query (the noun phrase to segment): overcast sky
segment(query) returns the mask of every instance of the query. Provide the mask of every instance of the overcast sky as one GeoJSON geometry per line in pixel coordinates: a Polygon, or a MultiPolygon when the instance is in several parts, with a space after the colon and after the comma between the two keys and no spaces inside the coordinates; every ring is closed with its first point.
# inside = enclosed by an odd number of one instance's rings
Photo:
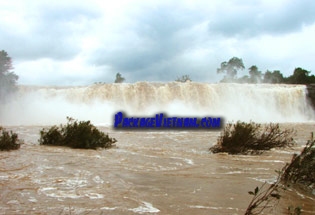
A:
{"type": "Polygon", "coordinates": [[[83,85],[98,82],[112,83],[118,71],[131,83],[139,81],[173,81],[179,76],[188,74],[193,81],[198,81],[215,83],[222,79],[222,75],[215,74],[222,61],[227,61],[234,56],[242,58],[247,70],[252,65],[256,65],[263,73],[267,70],[279,70],[286,76],[291,75],[295,67],[301,67],[315,73],[315,0],[270,0],[266,1],[242,0],[181,0],[145,0],[141,1],[127,0],[104,1],[104,0],[75,1],[65,0],[61,1],[51,0],[0,0],[0,50],[6,50],[13,60],[14,71],[19,77],[19,84],[46,85],[83,85]]]}

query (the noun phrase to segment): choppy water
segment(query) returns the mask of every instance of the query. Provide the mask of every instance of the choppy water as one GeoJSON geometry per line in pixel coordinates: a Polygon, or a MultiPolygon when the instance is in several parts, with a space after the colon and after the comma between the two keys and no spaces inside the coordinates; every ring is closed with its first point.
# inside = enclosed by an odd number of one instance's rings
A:
{"type": "MultiPolygon", "coordinates": [[[[103,131],[118,140],[117,147],[107,150],[84,150],[59,147],[39,146],[38,141],[40,126],[19,126],[7,127],[18,133],[26,142],[18,151],[0,152],[0,214],[243,214],[251,198],[247,192],[260,185],[265,181],[273,182],[277,175],[274,171],[282,168],[286,162],[290,161],[292,153],[299,151],[314,129],[314,123],[296,123],[281,125],[287,128],[296,128],[298,132],[296,136],[297,146],[292,149],[276,150],[255,156],[250,156],[219,154],[210,154],[207,149],[215,143],[220,132],[190,131],[137,132],[123,131],[116,131],[106,127],[98,127],[103,131]]],[[[305,214],[315,214],[315,196],[294,190],[285,193],[278,206],[270,214],[286,214],[286,208],[291,205],[296,206],[301,206],[305,214]]]]}
{"type": "MultiPolygon", "coordinates": [[[[20,138],[26,141],[19,150],[8,152],[0,152],[0,214],[243,214],[252,197],[247,193],[266,181],[271,182],[277,177],[275,170],[279,170],[290,160],[293,153],[300,151],[314,128],[314,112],[307,102],[305,85],[273,85],[182,83],[155,83],[142,82],[133,84],[108,84],[83,87],[38,87],[20,86],[18,94],[7,103],[0,106],[0,124],[18,133],[20,138]],[[249,156],[218,154],[210,154],[207,149],[215,144],[220,131],[157,131],[153,132],[145,131],[112,130],[108,125],[113,123],[113,116],[118,111],[125,111],[128,115],[147,116],[162,112],[172,116],[224,116],[226,121],[239,120],[261,122],[281,122],[283,127],[294,128],[298,131],[296,138],[297,146],[292,149],[270,151],[258,156],[249,156]],[[90,120],[102,130],[118,140],[117,147],[107,150],[85,150],[43,146],[38,146],[39,131],[43,126],[64,123],[67,116],[82,120],[90,120]]],[[[285,192],[278,206],[270,214],[287,214],[285,210],[288,206],[301,206],[304,214],[315,214],[314,195],[295,190],[285,192]]]]}

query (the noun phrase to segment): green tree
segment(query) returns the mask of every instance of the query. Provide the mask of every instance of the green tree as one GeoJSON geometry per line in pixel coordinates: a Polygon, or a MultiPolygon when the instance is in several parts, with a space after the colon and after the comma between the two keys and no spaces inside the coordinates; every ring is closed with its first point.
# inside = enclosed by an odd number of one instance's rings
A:
{"type": "Polygon", "coordinates": [[[264,73],[264,77],[263,79],[264,83],[284,83],[285,81],[285,80],[282,73],[278,70],[274,70],[273,72],[267,70],[265,74],[264,73]]]}
{"type": "Polygon", "coordinates": [[[11,57],[9,57],[6,51],[2,50],[1,52],[0,50],[0,100],[3,100],[7,95],[16,90],[16,83],[18,79],[18,76],[12,72],[13,68],[12,64],[12,60],[11,57]]]}
{"type": "Polygon", "coordinates": [[[262,76],[261,71],[259,71],[257,66],[255,65],[251,66],[249,69],[249,73],[250,77],[249,79],[250,83],[261,83],[262,79],[261,78],[262,76]]]}
{"type": "Polygon", "coordinates": [[[190,75],[184,75],[180,77],[179,77],[174,81],[178,82],[182,82],[184,83],[187,82],[191,82],[192,81],[190,77],[188,76],[190,75]]]}
{"type": "Polygon", "coordinates": [[[117,73],[116,76],[115,83],[121,83],[125,81],[125,78],[123,77],[122,76],[120,73],[117,73]]]}
{"type": "Polygon", "coordinates": [[[221,73],[226,74],[221,82],[232,82],[236,81],[235,77],[236,78],[238,70],[242,70],[245,68],[243,62],[241,58],[233,57],[227,63],[226,61],[221,63],[221,67],[217,69],[217,73],[219,74],[221,73]]]}
{"type": "Polygon", "coordinates": [[[242,77],[237,79],[237,82],[240,83],[250,83],[250,79],[248,75],[246,75],[242,76],[242,77]]]}
{"type": "Polygon", "coordinates": [[[291,84],[307,84],[314,83],[315,79],[314,75],[309,76],[310,73],[311,72],[302,68],[299,67],[294,69],[293,75],[292,75],[287,78],[287,82],[291,84]]]}

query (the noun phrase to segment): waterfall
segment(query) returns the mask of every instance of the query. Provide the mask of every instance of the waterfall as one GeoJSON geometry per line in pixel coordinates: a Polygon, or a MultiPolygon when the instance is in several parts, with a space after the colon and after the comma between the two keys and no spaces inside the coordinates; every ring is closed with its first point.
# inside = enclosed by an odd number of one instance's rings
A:
{"type": "Polygon", "coordinates": [[[240,120],[244,121],[267,122],[306,122],[315,120],[313,111],[307,101],[307,93],[305,85],[249,84],[228,84],[186,83],[174,82],[164,83],[139,82],[131,84],[126,83],[116,84],[95,84],[90,86],[74,87],[56,87],[20,86],[16,95],[8,103],[0,105],[0,125],[48,125],[64,123],[67,116],[81,120],[89,120],[98,125],[112,125],[115,112],[122,111],[129,115],[144,116],[151,116],[157,113],[164,113],[170,116],[191,116],[200,117],[205,116],[222,117],[227,121],[235,121],[240,120]]]}

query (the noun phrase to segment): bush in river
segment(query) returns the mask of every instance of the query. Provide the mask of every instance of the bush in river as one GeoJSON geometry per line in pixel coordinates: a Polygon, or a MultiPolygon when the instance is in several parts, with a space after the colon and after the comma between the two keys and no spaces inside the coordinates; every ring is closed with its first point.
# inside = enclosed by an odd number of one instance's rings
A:
{"type": "Polygon", "coordinates": [[[78,121],[68,117],[67,118],[68,121],[66,125],[60,125],[59,127],[53,126],[47,130],[43,128],[40,132],[40,137],[39,141],[40,145],[67,146],[73,148],[91,149],[104,148],[108,148],[112,147],[117,140],[113,138],[111,138],[106,134],[100,131],[93,125],[88,121],[78,121]]]}
{"type": "Polygon", "coordinates": [[[0,126],[0,150],[3,151],[15,150],[20,148],[20,144],[23,143],[18,139],[18,135],[15,133],[11,131],[9,132],[5,130],[5,129],[0,126]]]}
{"type": "Polygon", "coordinates": [[[259,124],[252,122],[248,123],[239,121],[235,124],[230,123],[225,126],[223,131],[219,137],[216,145],[212,146],[209,150],[214,153],[225,152],[232,154],[259,154],[266,150],[270,150],[272,148],[279,148],[288,146],[292,146],[294,143],[292,136],[294,132],[291,130],[281,130],[278,124],[270,124],[263,127],[259,124]]]}

